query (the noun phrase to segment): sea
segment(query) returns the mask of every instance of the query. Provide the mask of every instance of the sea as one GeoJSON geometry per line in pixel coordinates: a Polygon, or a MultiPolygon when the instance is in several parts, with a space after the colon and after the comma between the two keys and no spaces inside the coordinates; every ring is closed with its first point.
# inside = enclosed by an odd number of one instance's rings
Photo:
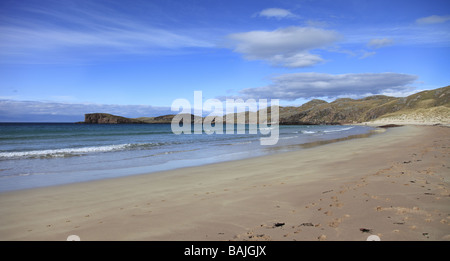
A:
{"type": "Polygon", "coordinates": [[[240,159],[309,148],[308,144],[322,144],[328,141],[337,141],[351,137],[356,137],[370,133],[373,128],[366,126],[336,125],[295,125],[277,126],[279,130],[278,142],[274,145],[261,145],[260,138],[265,136],[258,131],[249,132],[253,128],[260,128],[256,125],[245,125],[245,134],[237,134],[237,124],[234,132],[224,132],[224,134],[202,132],[197,134],[173,134],[170,124],[86,124],[64,123],[0,123],[0,192],[42,187],[142,174],[240,159]]]}

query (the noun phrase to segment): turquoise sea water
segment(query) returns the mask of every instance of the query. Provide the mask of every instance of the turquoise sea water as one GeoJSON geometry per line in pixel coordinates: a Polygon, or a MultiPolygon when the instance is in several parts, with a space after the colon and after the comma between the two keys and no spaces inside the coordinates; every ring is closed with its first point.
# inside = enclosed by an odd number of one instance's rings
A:
{"type": "Polygon", "coordinates": [[[139,174],[238,159],[288,151],[301,148],[292,145],[347,137],[353,135],[368,133],[372,128],[363,126],[279,126],[279,139],[277,145],[265,146],[260,145],[260,134],[224,134],[173,134],[169,124],[146,124],[96,125],[61,123],[0,123],[0,192],[92,180],[139,174]]]}

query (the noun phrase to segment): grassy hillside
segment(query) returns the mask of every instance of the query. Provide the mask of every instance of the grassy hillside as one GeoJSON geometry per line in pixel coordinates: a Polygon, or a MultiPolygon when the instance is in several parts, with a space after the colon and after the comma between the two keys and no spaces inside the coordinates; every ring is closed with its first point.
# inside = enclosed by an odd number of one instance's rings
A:
{"type": "Polygon", "coordinates": [[[450,118],[448,111],[450,107],[450,86],[437,89],[420,92],[404,98],[389,97],[380,95],[372,96],[357,100],[349,99],[338,99],[333,102],[329,103],[319,100],[313,100],[299,107],[288,107],[280,109],[280,124],[296,124],[300,123],[321,124],[335,124],[356,123],[372,121],[383,116],[410,115],[416,114],[425,117],[437,117],[444,120],[450,118]]]}

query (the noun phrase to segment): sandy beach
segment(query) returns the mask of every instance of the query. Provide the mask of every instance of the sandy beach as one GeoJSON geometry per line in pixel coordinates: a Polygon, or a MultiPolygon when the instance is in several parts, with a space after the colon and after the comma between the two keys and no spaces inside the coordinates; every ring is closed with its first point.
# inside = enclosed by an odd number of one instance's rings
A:
{"type": "Polygon", "coordinates": [[[136,176],[9,192],[0,194],[0,240],[66,240],[69,235],[77,235],[83,240],[295,240],[366,240],[369,235],[377,235],[382,240],[450,240],[450,128],[438,126],[404,126],[388,129],[383,133],[364,138],[357,138],[285,153],[136,176]]]}

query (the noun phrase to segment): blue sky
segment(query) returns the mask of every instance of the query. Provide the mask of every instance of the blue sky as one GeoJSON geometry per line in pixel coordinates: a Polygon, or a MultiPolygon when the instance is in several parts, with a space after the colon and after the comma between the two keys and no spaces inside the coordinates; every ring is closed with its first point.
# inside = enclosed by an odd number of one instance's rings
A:
{"type": "Polygon", "coordinates": [[[314,98],[332,100],[341,97],[359,98],[373,94],[405,96],[421,90],[439,88],[450,84],[450,5],[447,1],[351,0],[238,0],[137,0],[133,1],[69,0],[14,1],[2,0],[0,4],[0,121],[70,121],[83,120],[83,113],[106,112],[131,117],[152,116],[170,113],[170,106],[175,99],[184,98],[193,101],[193,91],[203,91],[203,99],[214,98],[280,98],[280,105],[299,105],[314,98]]]}

